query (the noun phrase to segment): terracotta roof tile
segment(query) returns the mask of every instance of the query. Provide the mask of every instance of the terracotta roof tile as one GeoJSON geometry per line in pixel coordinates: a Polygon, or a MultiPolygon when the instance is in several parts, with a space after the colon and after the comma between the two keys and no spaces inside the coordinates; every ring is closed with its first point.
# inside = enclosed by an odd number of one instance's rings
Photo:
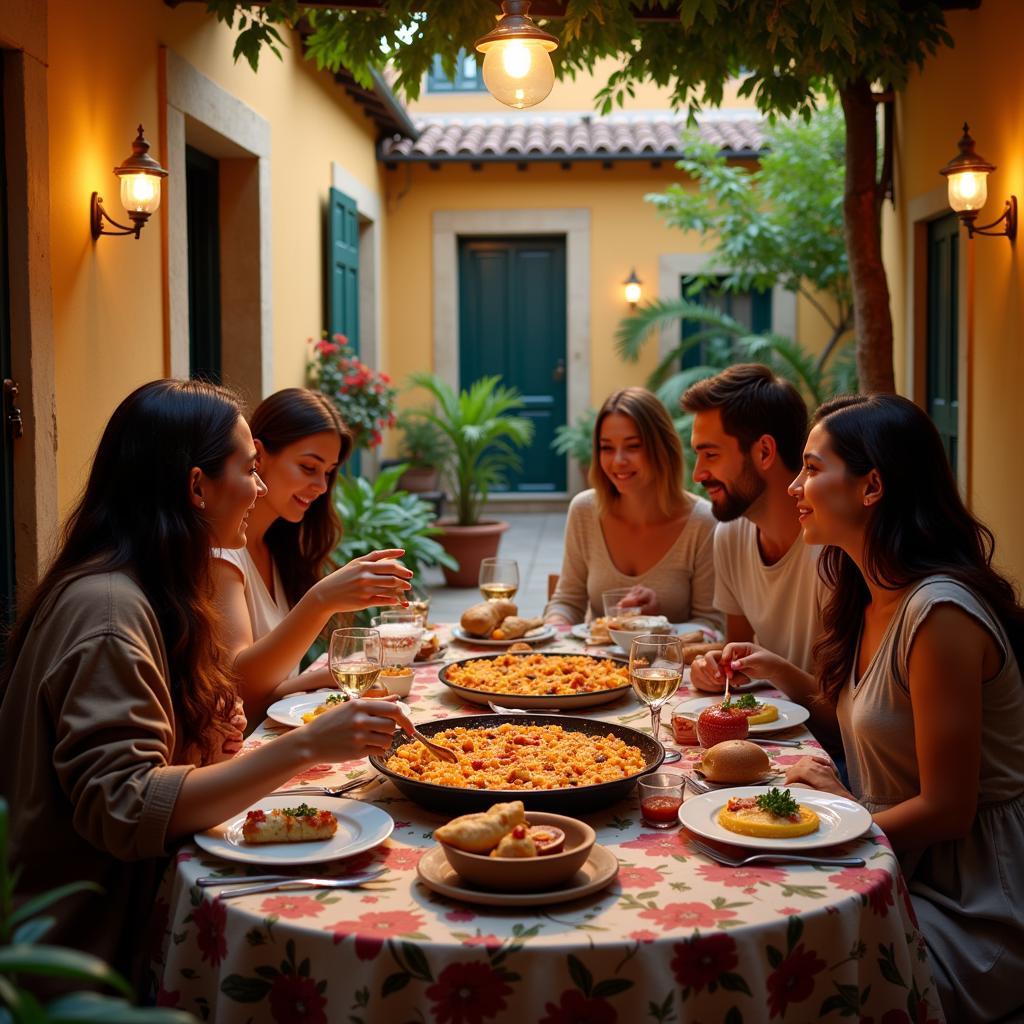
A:
{"type": "MultiPolygon", "coordinates": [[[[614,114],[608,117],[573,114],[496,116],[425,117],[414,120],[419,133],[418,139],[396,136],[381,141],[381,158],[384,162],[505,160],[514,161],[573,159],[676,159],[682,155],[680,136],[686,125],[686,115],[656,112],[645,114],[614,114]]],[[[763,124],[756,116],[706,117],[698,123],[703,138],[733,155],[755,157],[763,148],[763,124]]]]}

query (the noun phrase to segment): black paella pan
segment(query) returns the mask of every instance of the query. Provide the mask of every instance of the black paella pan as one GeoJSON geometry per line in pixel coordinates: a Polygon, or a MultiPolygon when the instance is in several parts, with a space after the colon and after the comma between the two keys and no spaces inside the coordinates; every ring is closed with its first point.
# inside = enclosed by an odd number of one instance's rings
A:
{"type": "Polygon", "coordinates": [[[466,716],[419,724],[418,729],[429,739],[449,728],[496,728],[503,724],[538,725],[561,725],[566,731],[595,736],[612,735],[641,750],[645,765],[639,772],[623,778],[596,784],[545,790],[515,789],[481,789],[446,786],[407,777],[390,770],[385,763],[403,744],[414,741],[397,731],[389,749],[382,755],[372,755],[369,759],[374,768],[390,779],[405,796],[424,807],[446,813],[461,814],[484,810],[498,802],[522,800],[527,809],[573,815],[585,811],[608,806],[630,794],[639,777],[657,769],[666,755],[663,746],[647,734],[623,725],[578,717],[520,714],[466,716]]]}

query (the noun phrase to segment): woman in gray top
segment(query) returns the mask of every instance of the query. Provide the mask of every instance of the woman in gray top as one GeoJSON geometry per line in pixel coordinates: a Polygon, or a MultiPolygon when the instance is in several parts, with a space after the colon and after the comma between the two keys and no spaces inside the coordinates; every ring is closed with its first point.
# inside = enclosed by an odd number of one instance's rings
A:
{"type": "MultiPolygon", "coordinates": [[[[929,418],[910,401],[893,395],[838,397],[819,408],[804,453],[804,467],[792,486],[807,543],[826,545],[820,568],[834,592],[824,612],[824,633],[816,648],[819,686],[836,711],[845,749],[853,797],[869,809],[898,854],[927,946],[938,995],[949,1022],[1019,1020],[1024,1003],[1024,873],[1019,869],[1024,856],[1024,614],[1011,584],[991,567],[993,536],[963,506],[939,436],[929,418]]],[[[789,770],[786,781],[850,796],[827,764],[807,757],[789,770]]],[[[767,656],[754,650],[751,664],[767,656]]]]}
{"type": "Polygon", "coordinates": [[[645,614],[664,614],[673,622],[694,621],[710,629],[722,628],[722,617],[714,608],[713,534],[716,526],[709,502],[683,490],[683,448],[667,410],[652,392],[633,386],[611,394],[602,405],[595,422],[590,477],[592,488],[577,495],[570,506],[566,528],[564,558],[558,585],[545,611],[546,621],[558,624],[582,623],[589,608],[594,618],[602,614],[602,592],[613,589],[632,588],[625,602],[645,614]]]}

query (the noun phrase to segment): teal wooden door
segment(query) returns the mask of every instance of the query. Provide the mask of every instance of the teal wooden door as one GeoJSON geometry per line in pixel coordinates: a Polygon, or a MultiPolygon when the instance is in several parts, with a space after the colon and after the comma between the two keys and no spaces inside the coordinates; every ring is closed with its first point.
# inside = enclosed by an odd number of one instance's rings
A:
{"type": "Polygon", "coordinates": [[[9,312],[9,303],[7,189],[5,154],[3,75],[3,60],[0,54],[0,663],[3,659],[8,626],[13,622],[15,613],[16,579],[14,552],[13,485],[13,447],[15,435],[13,380],[11,381],[11,354],[9,312]]]}
{"type": "Polygon", "coordinates": [[[499,239],[464,238],[459,241],[459,288],[460,386],[464,388],[481,377],[496,374],[522,394],[524,407],[520,414],[533,421],[535,432],[531,447],[521,453],[523,469],[509,477],[510,492],[560,492],[566,490],[566,460],[550,449],[556,428],[566,422],[566,255],[564,237],[499,239]]]}
{"type": "MultiPolygon", "coordinates": [[[[339,333],[346,337],[348,345],[358,354],[360,349],[359,322],[359,220],[356,201],[332,187],[329,192],[326,240],[326,321],[329,338],[339,333]]],[[[347,475],[358,476],[361,470],[360,450],[356,449],[342,469],[347,475]]]]}
{"type": "Polygon", "coordinates": [[[926,399],[926,408],[941,436],[953,470],[957,471],[958,449],[958,363],[959,357],[958,334],[958,248],[960,224],[956,215],[951,214],[928,223],[926,399]]]}

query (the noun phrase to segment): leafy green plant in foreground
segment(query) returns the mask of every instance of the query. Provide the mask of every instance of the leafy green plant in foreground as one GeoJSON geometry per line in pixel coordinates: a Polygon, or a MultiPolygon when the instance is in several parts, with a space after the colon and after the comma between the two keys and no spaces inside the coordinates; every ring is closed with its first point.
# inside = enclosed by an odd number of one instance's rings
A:
{"type": "Polygon", "coordinates": [[[71,948],[46,944],[42,941],[53,926],[54,918],[44,913],[64,898],[80,892],[102,892],[99,886],[87,881],[69,883],[40,894],[14,909],[13,898],[18,872],[8,867],[8,806],[6,800],[0,796],[0,1024],[74,1024],[80,1022],[111,1024],[197,1024],[193,1015],[173,1009],[135,1007],[128,1000],[135,995],[130,985],[122,976],[97,956],[71,948]],[[24,977],[59,979],[112,989],[120,995],[114,996],[88,991],[70,993],[44,1003],[21,983],[24,977]]]}

